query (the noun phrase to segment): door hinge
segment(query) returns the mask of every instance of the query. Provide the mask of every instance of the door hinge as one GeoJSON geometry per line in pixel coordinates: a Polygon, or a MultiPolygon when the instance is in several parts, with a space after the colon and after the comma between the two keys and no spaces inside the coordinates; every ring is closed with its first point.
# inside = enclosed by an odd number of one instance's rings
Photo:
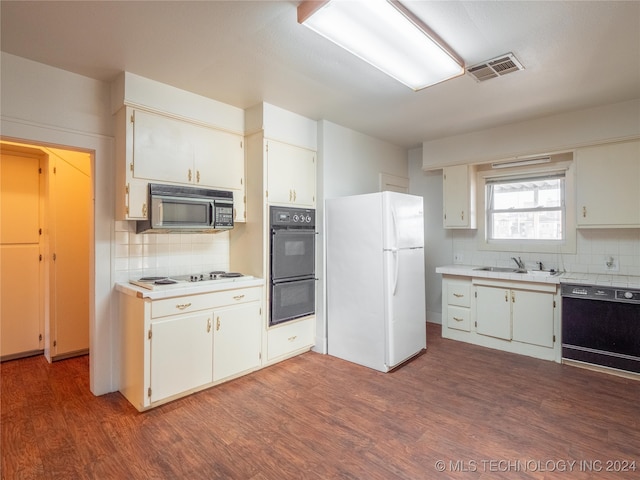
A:
{"type": "Polygon", "coordinates": [[[130,171],[132,172],[134,171],[134,167],[132,161],[130,164],[130,171]]]}
{"type": "Polygon", "coordinates": [[[57,257],[56,253],[53,253],[53,260],[56,261],[57,257]]]}
{"type": "Polygon", "coordinates": [[[241,139],[240,143],[240,147],[242,150],[243,146],[243,142],[241,139]]]}
{"type": "Polygon", "coordinates": [[[475,321],[474,324],[475,327],[477,327],[477,321],[475,321]]]}
{"type": "Polygon", "coordinates": [[[43,338],[42,334],[39,334],[39,341],[42,341],[43,339],[43,338]]]}
{"type": "Polygon", "coordinates": [[[259,314],[261,317],[262,313],[262,307],[260,307],[259,310],[259,314]]]}
{"type": "Polygon", "coordinates": [[[150,386],[148,389],[148,397],[150,398],[152,395],[152,391],[150,386]]]}
{"type": "Polygon", "coordinates": [[[477,297],[477,292],[478,291],[474,292],[474,295],[476,299],[477,297]]]}
{"type": "Polygon", "coordinates": [[[259,353],[259,360],[263,359],[262,358],[262,355],[260,351],[259,353]]]}
{"type": "Polygon", "coordinates": [[[130,122],[133,123],[135,122],[135,112],[132,112],[131,116],[130,117],[130,122]]]}
{"type": "Polygon", "coordinates": [[[557,342],[556,341],[556,337],[557,336],[553,335],[553,343],[557,342]]]}
{"type": "Polygon", "coordinates": [[[553,304],[553,308],[556,308],[556,302],[554,299],[553,304]]]}
{"type": "Polygon", "coordinates": [[[57,346],[57,342],[55,339],[53,342],[53,346],[56,347],[57,346]]]}
{"type": "Polygon", "coordinates": [[[42,235],[42,228],[39,228],[38,233],[39,231],[39,235],[42,235]]]}
{"type": "Polygon", "coordinates": [[[55,166],[53,169],[53,173],[56,174],[57,173],[57,169],[55,166]]]}
{"type": "Polygon", "coordinates": [[[148,339],[151,339],[152,337],[152,332],[151,328],[148,332],[148,339]]]}
{"type": "Polygon", "coordinates": [[[42,261],[43,260],[43,256],[41,253],[39,256],[39,261],[42,261]]]}
{"type": "Polygon", "coordinates": [[[130,187],[128,183],[125,188],[125,193],[128,194],[130,193],[130,187]]]}
{"type": "Polygon", "coordinates": [[[39,174],[42,174],[42,168],[39,168],[38,171],[39,174]]]}

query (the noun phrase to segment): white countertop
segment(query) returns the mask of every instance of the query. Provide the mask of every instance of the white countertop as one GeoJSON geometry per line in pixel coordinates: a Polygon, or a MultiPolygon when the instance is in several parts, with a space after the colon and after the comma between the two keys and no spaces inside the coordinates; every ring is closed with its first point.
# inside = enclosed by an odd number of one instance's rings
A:
{"type": "Polygon", "coordinates": [[[448,265],[435,268],[437,273],[480,278],[489,278],[505,280],[522,281],[557,284],[563,283],[572,284],[595,285],[609,286],[623,288],[631,288],[640,289],[640,277],[627,275],[578,273],[566,272],[557,275],[549,276],[538,276],[534,274],[528,274],[508,272],[494,272],[488,271],[474,270],[482,266],[462,265],[448,265]]]}
{"type": "Polygon", "coordinates": [[[203,284],[194,283],[180,284],[180,286],[169,286],[165,288],[156,290],[151,290],[128,283],[122,282],[116,283],[116,290],[122,293],[140,298],[148,298],[152,300],[207,293],[244,288],[263,286],[265,281],[261,278],[244,278],[241,277],[222,282],[207,282],[203,284]]]}

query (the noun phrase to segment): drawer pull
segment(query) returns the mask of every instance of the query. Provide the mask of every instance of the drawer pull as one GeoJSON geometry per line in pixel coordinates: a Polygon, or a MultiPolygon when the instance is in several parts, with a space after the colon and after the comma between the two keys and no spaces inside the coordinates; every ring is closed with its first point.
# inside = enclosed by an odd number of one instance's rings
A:
{"type": "Polygon", "coordinates": [[[464,297],[464,294],[454,293],[454,295],[453,293],[454,297],[460,298],[464,297]]]}
{"type": "Polygon", "coordinates": [[[191,306],[193,304],[189,303],[185,303],[187,304],[177,304],[176,307],[177,308],[181,310],[183,310],[191,306]]]}
{"type": "Polygon", "coordinates": [[[245,296],[246,295],[243,294],[239,295],[233,296],[233,299],[238,301],[245,297],[245,296]]]}
{"type": "Polygon", "coordinates": [[[212,318],[208,318],[207,325],[207,333],[210,333],[211,331],[212,324],[211,319],[212,318]]]}
{"type": "Polygon", "coordinates": [[[292,342],[296,340],[295,339],[298,337],[296,336],[290,336],[292,337],[288,337],[288,341],[292,342]]]}
{"type": "Polygon", "coordinates": [[[465,319],[462,318],[459,318],[454,316],[453,319],[456,321],[461,322],[465,319]]]}

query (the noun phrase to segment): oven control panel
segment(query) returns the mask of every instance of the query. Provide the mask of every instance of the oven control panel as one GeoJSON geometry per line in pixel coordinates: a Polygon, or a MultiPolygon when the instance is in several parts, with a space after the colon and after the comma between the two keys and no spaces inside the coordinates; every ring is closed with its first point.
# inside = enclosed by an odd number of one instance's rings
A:
{"type": "Polygon", "coordinates": [[[315,209],[307,209],[287,207],[279,207],[271,206],[271,227],[279,228],[302,227],[309,229],[315,228],[315,209]]]}

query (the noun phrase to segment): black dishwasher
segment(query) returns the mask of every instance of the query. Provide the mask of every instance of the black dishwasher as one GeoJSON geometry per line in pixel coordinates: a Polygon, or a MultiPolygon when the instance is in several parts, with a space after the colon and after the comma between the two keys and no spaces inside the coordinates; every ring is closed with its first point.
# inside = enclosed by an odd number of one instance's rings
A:
{"type": "Polygon", "coordinates": [[[562,284],[562,358],[629,372],[640,373],[640,290],[633,290],[591,285],[578,285],[562,284]]]}

